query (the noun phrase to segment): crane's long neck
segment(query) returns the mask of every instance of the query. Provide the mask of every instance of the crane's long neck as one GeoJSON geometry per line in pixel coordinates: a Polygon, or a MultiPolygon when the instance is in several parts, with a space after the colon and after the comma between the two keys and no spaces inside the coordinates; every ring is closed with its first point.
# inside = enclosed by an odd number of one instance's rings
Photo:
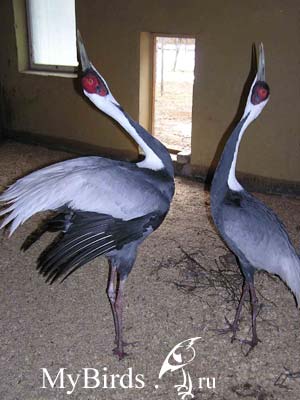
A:
{"type": "Polygon", "coordinates": [[[224,198],[229,189],[235,191],[240,191],[244,189],[237,180],[236,177],[236,165],[239,146],[240,142],[245,131],[251,121],[249,113],[243,115],[243,117],[240,121],[235,128],[226,144],[221,157],[220,161],[216,170],[214,176],[212,183],[211,192],[212,206],[213,206],[224,198]]]}
{"type": "Polygon", "coordinates": [[[148,132],[125,112],[110,93],[106,101],[101,101],[97,95],[90,95],[86,93],[86,94],[90,99],[98,108],[111,117],[120,124],[142,149],[145,155],[145,159],[137,164],[138,167],[143,168],[147,168],[155,171],[164,170],[172,177],[174,176],[174,171],[171,157],[165,146],[148,132]]]}
{"type": "Polygon", "coordinates": [[[134,120],[125,112],[122,110],[117,120],[121,125],[130,135],[142,149],[145,155],[145,159],[141,162],[137,163],[138,167],[144,168],[148,168],[154,170],[159,170],[164,169],[170,174],[168,175],[174,176],[174,172],[172,160],[168,150],[164,145],[147,131],[138,123],[134,120]]]}

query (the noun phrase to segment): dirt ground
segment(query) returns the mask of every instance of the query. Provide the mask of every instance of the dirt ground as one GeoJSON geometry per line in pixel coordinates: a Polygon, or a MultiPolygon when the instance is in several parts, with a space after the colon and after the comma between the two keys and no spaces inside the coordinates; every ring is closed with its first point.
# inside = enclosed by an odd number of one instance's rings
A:
{"type": "Polygon", "coordinates": [[[181,76],[180,72],[174,73],[169,73],[168,76],[169,80],[165,79],[163,95],[162,93],[161,95],[159,82],[157,83],[155,101],[155,112],[154,135],[170,149],[181,151],[191,149],[191,131],[193,88],[193,81],[180,81],[176,78],[181,76]]]}
{"type": "MultiPolygon", "coordinates": [[[[176,193],[170,212],[163,225],[141,245],[135,266],[128,280],[125,298],[125,338],[137,344],[128,347],[129,356],[120,362],[113,355],[113,322],[106,294],[108,268],[105,258],[96,260],[80,269],[62,284],[47,285],[35,270],[36,259],[50,239],[50,234],[44,237],[25,254],[19,249],[26,236],[35,228],[41,216],[37,216],[25,223],[9,240],[7,234],[0,234],[1,264],[0,268],[1,316],[0,398],[7,400],[81,399],[85,400],[100,399],[167,399],[191,399],[190,394],[178,396],[176,385],[182,384],[184,374],[192,385],[194,399],[233,400],[237,399],[280,400],[299,400],[300,386],[300,315],[291,292],[278,278],[262,273],[256,274],[256,283],[262,308],[258,318],[258,334],[262,342],[247,356],[245,347],[237,341],[230,343],[230,335],[218,335],[216,329],[224,327],[224,316],[232,319],[240,292],[242,281],[236,264],[212,225],[209,215],[209,196],[200,183],[177,177],[176,193]],[[179,343],[193,337],[202,337],[194,343],[195,359],[183,368],[165,373],[161,380],[157,377],[168,353],[179,343]],[[64,367],[64,383],[58,378],[53,389],[44,375],[44,389],[42,368],[46,368],[52,381],[64,367]],[[99,383],[95,380],[84,381],[84,374],[94,374],[99,372],[99,383]],[[78,380],[72,393],[69,375],[78,380]],[[215,377],[215,388],[208,388],[206,383],[212,384],[215,377]]],[[[0,146],[0,190],[20,176],[39,167],[72,156],[61,152],[9,142],[0,146]]],[[[285,223],[296,246],[300,246],[300,199],[275,196],[258,195],[274,209],[285,223]]],[[[247,307],[244,311],[239,338],[249,337],[250,318],[247,307]]],[[[173,364],[180,365],[179,350],[173,364]]],[[[189,360],[182,347],[183,360],[189,360]]]]}

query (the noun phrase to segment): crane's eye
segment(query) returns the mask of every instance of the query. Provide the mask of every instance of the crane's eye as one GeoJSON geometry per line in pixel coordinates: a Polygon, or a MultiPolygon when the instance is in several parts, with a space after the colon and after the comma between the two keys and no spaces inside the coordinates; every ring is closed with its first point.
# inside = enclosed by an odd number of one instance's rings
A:
{"type": "Polygon", "coordinates": [[[89,93],[93,93],[97,94],[101,96],[106,96],[108,93],[106,86],[102,81],[96,74],[90,72],[83,76],[81,81],[83,89],[89,93]]]}
{"type": "Polygon", "coordinates": [[[251,102],[253,105],[257,105],[266,100],[267,100],[268,97],[270,93],[270,91],[269,87],[266,82],[258,81],[257,81],[252,89],[251,102]]]}

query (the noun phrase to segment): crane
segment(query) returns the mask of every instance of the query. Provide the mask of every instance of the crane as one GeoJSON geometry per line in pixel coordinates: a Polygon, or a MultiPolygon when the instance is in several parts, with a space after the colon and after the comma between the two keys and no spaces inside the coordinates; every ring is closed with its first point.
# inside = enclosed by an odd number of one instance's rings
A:
{"type": "Polygon", "coordinates": [[[300,258],[291,242],[284,226],[273,211],[261,201],[246,191],[238,181],[235,174],[239,144],[248,125],[259,116],[269,99],[270,90],[265,80],[265,57],[262,43],[259,48],[259,58],[257,72],[249,93],[243,116],[234,129],[227,141],[213,178],[211,189],[211,210],[214,223],[221,236],[229,248],[236,256],[244,278],[244,283],[240,300],[234,319],[232,323],[226,320],[228,327],[220,331],[224,333],[232,332],[231,342],[235,341],[238,328],[243,304],[249,292],[252,311],[252,340],[240,340],[249,346],[249,353],[258,343],[256,324],[256,318],[259,311],[259,305],[254,286],[254,276],[255,270],[264,270],[272,274],[278,275],[288,286],[295,296],[299,308],[300,300],[300,258]]]}
{"type": "Polygon", "coordinates": [[[48,210],[57,211],[32,238],[24,242],[23,249],[25,250],[46,231],[59,232],[58,237],[48,249],[39,256],[37,270],[45,277],[47,282],[52,283],[58,279],[64,279],[80,267],[99,256],[104,255],[107,259],[110,267],[107,290],[114,320],[116,348],[112,351],[120,360],[127,354],[124,352],[122,307],[125,282],[134,264],[139,246],[147,236],[159,227],[168,212],[174,192],[174,174],[172,161],[168,149],[127,114],[113,96],[106,82],[90,61],[78,31],[77,40],[82,72],[81,83],[84,93],[95,106],[120,124],[142,149],[145,156],[142,161],[135,163],[114,160],[96,156],[87,156],[56,163],[29,174],[8,187],[0,197],[2,208],[0,215],[6,215],[0,228],[10,225],[10,235],[22,224],[34,214],[48,210]]]}

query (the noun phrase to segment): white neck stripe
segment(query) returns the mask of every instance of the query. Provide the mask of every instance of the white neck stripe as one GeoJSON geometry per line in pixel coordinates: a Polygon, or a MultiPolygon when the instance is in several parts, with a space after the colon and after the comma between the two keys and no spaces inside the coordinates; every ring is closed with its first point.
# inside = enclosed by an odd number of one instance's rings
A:
{"type": "Polygon", "coordinates": [[[164,168],[164,165],[162,161],[155,153],[145,142],[134,128],[130,123],[118,106],[120,106],[110,93],[104,98],[96,94],[91,94],[85,91],[84,90],[85,95],[96,105],[96,107],[105,113],[110,116],[120,124],[143,150],[145,155],[145,159],[135,165],[141,168],[148,168],[154,170],[160,170],[164,168]]]}

